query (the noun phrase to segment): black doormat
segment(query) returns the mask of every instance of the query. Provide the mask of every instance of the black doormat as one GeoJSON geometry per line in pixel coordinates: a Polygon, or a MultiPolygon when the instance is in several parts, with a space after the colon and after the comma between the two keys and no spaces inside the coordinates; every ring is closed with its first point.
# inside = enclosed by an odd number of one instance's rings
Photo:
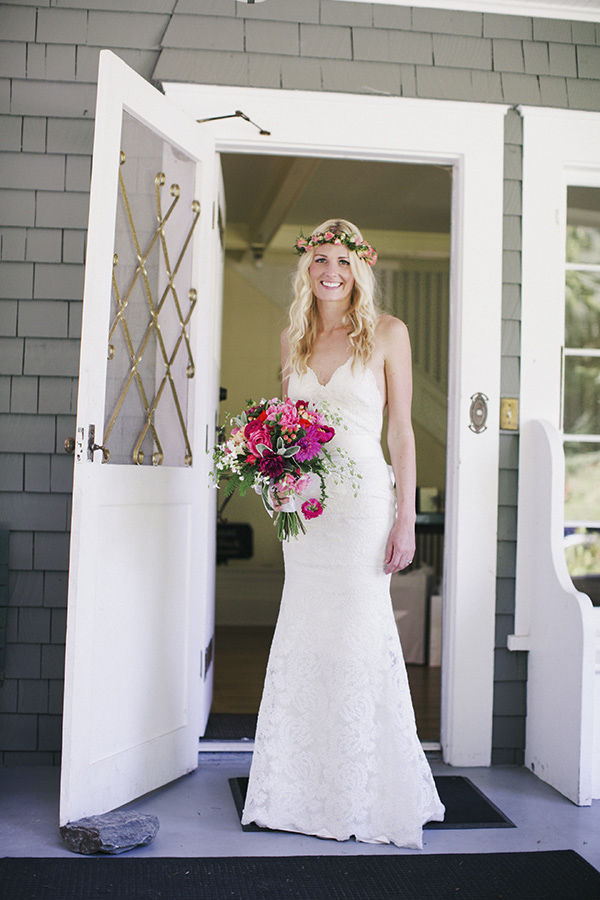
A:
{"type": "MultiPolygon", "coordinates": [[[[440,798],[446,809],[444,822],[431,822],[424,825],[425,829],[460,829],[516,827],[469,779],[463,776],[435,776],[435,782],[440,798]]],[[[240,820],[245,801],[248,784],[248,777],[229,778],[230,787],[240,820]]],[[[244,831],[264,831],[269,830],[252,823],[241,826],[244,831]]]]}
{"type": "Polygon", "coordinates": [[[256,730],[257,714],[246,714],[210,713],[205,733],[201,740],[212,741],[219,741],[254,740],[256,730]]]}
{"type": "Polygon", "coordinates": [[[0,896],[5,900],[176,900],[452,900],[567,900],[597,900],[600,895],[600,874],[573,850],[520,853],[482,854],[394,855],[245,858],[142,858],[0,859],[0,896]]]}

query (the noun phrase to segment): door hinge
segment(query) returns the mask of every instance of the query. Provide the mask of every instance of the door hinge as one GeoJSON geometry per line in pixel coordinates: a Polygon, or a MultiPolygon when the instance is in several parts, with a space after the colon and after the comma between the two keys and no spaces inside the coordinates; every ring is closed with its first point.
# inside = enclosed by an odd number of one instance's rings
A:
{"type": "Polygon", "coordinates": [[[86,457],[85,432],[85,429],[82,425],[76,428],[75,455],[77,463],[83,462],[86,457]]]}
{"type": "Polygon", "coordinates": [[[214,635],[210,640],[203,654],[203,662],[201,676],[205,682],[213,661],[214,635]]]}

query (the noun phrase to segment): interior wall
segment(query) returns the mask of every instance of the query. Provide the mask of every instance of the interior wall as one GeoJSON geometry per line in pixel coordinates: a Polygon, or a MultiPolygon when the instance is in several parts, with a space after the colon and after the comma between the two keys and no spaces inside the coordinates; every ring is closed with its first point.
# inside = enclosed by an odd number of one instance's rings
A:
{"type": "Polygon", "coordinates": [[[413,426],[417,451],[417,483],[419,487],[435,487],[443,494],[445,490],[446,468],[446,445],[442,444],[423,428],[413,421],[413,426]]]}

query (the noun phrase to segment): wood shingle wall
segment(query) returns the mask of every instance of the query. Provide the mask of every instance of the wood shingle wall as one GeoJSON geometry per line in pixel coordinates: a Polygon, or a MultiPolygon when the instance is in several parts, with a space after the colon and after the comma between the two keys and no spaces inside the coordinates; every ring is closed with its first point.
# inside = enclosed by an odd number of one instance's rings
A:
{"type": "MultiPolygon", "coordinates": [[[[397,96],[553,106],[600,111],[600,24],[323,0],[271,0],[251,5],[229,0],[76,0],[0,2],[0,527],[10,532],[9,589],[4,683],[0,690],[0,755],[5,764],[49,764],[59,761],[72,460],[62,449],[64,439],[74,433],[81,305],[98,50],[109,47],[148,80],[190,81],[272,88],[392,94],[397,96]]],[[[505,650],[513,620],[518,436],[506,434],[501,437],[494,762],[518,762],[522,759],[526,657],[505,650]]],[[[502,394],[519,396],[521,120],[513,111],[506,123],[505,255],[502,394]]]]}

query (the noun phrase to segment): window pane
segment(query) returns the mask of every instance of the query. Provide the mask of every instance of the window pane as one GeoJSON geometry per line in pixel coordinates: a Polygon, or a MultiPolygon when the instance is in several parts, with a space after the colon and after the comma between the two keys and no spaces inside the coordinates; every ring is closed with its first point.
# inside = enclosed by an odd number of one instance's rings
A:
{"type": "Polygon", "coordinates": [[[567,226],[566,257],[567,263],[600,264],[600,188],[587,186],[576,186],[570,185],[567,190],[567,226]]]}
{"type": "MultiPolygon", "coordinates": [[[[600,531],[596,529],[590,529],[583,527],[565,529],[565,554],[569,573],[574,578],[600,574],[600,531]]],[[[586,593],[589,586],[584,583],[575,585],[586,593]]]]}
{"type": "Polygon", "coordinates": [[[600,522],[600,443],[564,442],[566,472],[565,477],[565,521],[600,522]]]}
{"type": "Polygon", "coordinates": [[[564,420],[564,431],[568,434],[600,434],[600,357],[594,357],[567,356],[565,358],[564,420]]]}
{"type": "Polygon", "coordinates": [[[600,348],[600,273],[570,271],[566,273],[565,300],[565,346],[574,349],[600,348]]]}
{"type": "Polygon", "coordinates": [[[600,264],[600,228],[596,227],[580,225],[567,225],[567,234],[566,259],[568,263],[600,264]]]}

